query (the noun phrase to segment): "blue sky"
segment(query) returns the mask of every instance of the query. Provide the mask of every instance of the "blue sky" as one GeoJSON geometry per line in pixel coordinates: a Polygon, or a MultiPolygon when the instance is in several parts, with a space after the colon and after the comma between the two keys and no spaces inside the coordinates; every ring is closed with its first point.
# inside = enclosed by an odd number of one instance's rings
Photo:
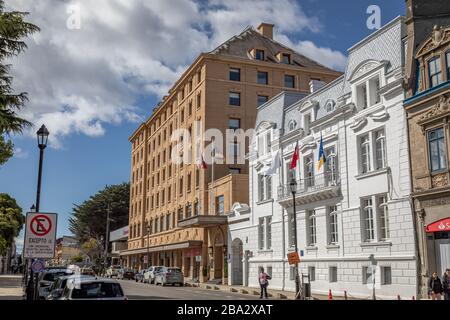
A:
{"type": "MultiPolygon", "coordinates": [[[[49,19],[46,5],[30,4],[22,0],[13,0],[10,6],[15,9],[24,9],[31,12],[30,19],[42,28],[41,34],[29,40],[29,50],[18,59],[12,61],[18,89],[29,92],[30,103],[24,115],[39,127],[44,122],[49,129],[51,145],[45,152],[41,205],[41,211],[59,213],[57,235],[68,235],[68,219],[74,202],[79,204],[106,185],[128,181],[130,169],[130,148],[128,137],[143,119],[149,116],[152,108],[191,61],[202,51],[207,51],[250,24],[254,26],[263,21],[275,23],[275,38],[280,41],[286,40],[299,51],[329,66],[343,70],[347,48],[374,31],[366,28],[367,7],[374,4],[380,6],[382,25],[405,12],[405,2],[401,0],[369,1],[363,0],[341,1],[330,0],[276,1],[262,0],[250,15],[245,12],[245,5],[253,5],[247,1],[231,1],[193,2],[186,0],[175,0],[179,5],[172,4],[172,8],[181,8],[170,11],[162,1],[155,1],[153,8],[135,7],[118,0],[123,6],[118,16],[108,1],[83,2],[82,29],[75,31],[59,27],[65,21],[58,17],[49,19]],[[150,24],[146,32],[135,28],[134,22],[140,19],[150,24]],[[120,30],[108,35],[117,26],[128,28],[119,42],[120,30]],[[173,17],[163,16],[164,11],[172,12],[173,17]],[[190,34],[183,34],[187,26],[191,28],[190,34]],[[128,50],[123,53],[116,49],[120,47],[128,50]],[[176,39],[178,31],[182,38],[176,39]],[[178,50],[184,54],[173,54],[178,50]],[[66,53],[60,54],[66,48],[66,53]]],[[[35,201],[38,155],[34,129],[23,136],[13,137],[16,147],[16,156],[0,169],[0,192],[6,192],[17,199],[25,213],[35,201]]],[[[47,1],[54,11],[67,9],[55,1],[47,1]]]]}

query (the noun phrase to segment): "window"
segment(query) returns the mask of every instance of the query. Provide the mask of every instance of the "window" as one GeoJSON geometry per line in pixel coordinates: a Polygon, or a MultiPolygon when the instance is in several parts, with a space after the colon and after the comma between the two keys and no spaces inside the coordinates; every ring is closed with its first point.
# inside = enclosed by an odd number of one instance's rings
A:
{"type": "Polygon", "coordinates": [[[164,220],[162,215],[160,218],[160,230],[161,232],[164,231],[164,220]]]}
{"type": "Polygon", "coordinates": [[[265,179],[265,198],[267,199],[271,199],[272,197],[272,176],[266,176],[265,179]]]}
{"type": "Polygon", "coordinates": [[[235,106],[239,106],[241,105],[240,100],[240,93],[234,92],[230,92],[229,95],[229,105],[235,106]]]}
{"type": "Polygon", "coordinates": [[[291,63],[290,58],[290,54],[284,53],[282,55],[282,63],[289,64],[291,63]]]}
{"type": "Polygon", "coordinates": [[[364,223],[364,240],[367,241],[374,241],[375,239],[374,220],[372,202],[372,198],[367,198],[369,199],[363,199],[362,204],[363,215],[364,223]]]}
{"type": "Polygon", "coordinates": [[[188,116],[191,116],[192,114],[192,101],[189,101],[188,106],[188,116]]]}
{"type": "Polygon", "coordinates": [[[183,193],[183,178],[180,178],[179,183],[179,194],[182,195],[183,193]]]}
{"type": "Polygon", "coordinates": [[[172,217],[172,227],[175,228],[176,227],[176,223],[175,218],[176,216],[174,211],[171,215],[172,217]]]}
{"type": "Polygon", "coordinates": [[[315,267],[313,266],[309,266],[308,268],[309,280],[311,281],[315,281],[315,267]]]}
{"type": "Polygon", "coordinates": [[[188,203],[186,206],[186,217],[188,218],[192,216],[192,203],[188,203]]]}
{"type": "Polygon", "coordinates": [[[284,78],[284,86],[288,88],[295,88],[295,76],[291,75],[285,75],[284,78]]]}
{"type": "Polygon", "coordinates": [[[241,169],[239,168],[229,168],[229,173],[232,174],[239,174],[241,173],[241,169]]]}
{"type": "Polygon", "coordinates": [[[430,88],[434,87],[442,83],[443,82],[442,78],[441,65],[441,61],[439,57],[435,57],[428,62],[429,70],[429,72],[430,88]]]}
{"type": "Polygon", "coordinates": [[[358,109],[363,110],[361,109],[366,109],[368,106],[368,102],[367,89],[366,84],[361,84],[363,85],[358,86],[356,90],[357,90],[357,101],[358,109]]]}
{"type": "Polygon", "coordinates": [[[267,246],[266,244],[267,249],[271,249],[272,239],[271,235],[272,235],[271,225],[272,221],[272,219],[271,217],[267,217],[266,220],[266,240],[267,246]]]}
{"type": "Polygon", "coordinates": [[[229,80],[234,81],[240,81],[240,69],[236,68],[230,68],[229,73],[229,80]]]}
{"type": "Polygon", "coordinates": [[[264,95],[258,95],[257,97],[257,101],[258,107],[262,105],[268,101],[269,97],[264,95]]]}
{"type": "Polygon", "coordinates": [[[193,82],[191,79],[188,83],[188,92],[191,92],[193,87],[193,82]]]}
{"type": "Polygon", "coordinates": [[[219,195],[216,199],[217,206],[216,209],[216,213],[220,215],[225,213],[224,212],[225,208],[224,207],[224,195],[219,195]]]}
{"type": "Polygon", "coordinates": [[[258,246],[260,250],[264,249],[264,218],[259,218],[258,231],[258,246]]]}
{"type": "Polygon", "coordinates": [[[196,101],[196,105],[197,109],[199,109],[201,105],[201,95],[200,91],[197,95],[196,101]]]}
{"type": "Polygon", "coordinates": [[[317,242],[316,233],[316,217],[315,212],[314,210],[310,210],[306,212],[307,218],[307,228],[308,228],[307,232],[308,236],[308,246],[315,246],[317,242]]]}
{"type": "Polygon", "coordinates": [[[183,218],[183,208],[179,208],[178,211],[178,220],[182,220],[183,218]]]}
{"type": "Polygon", "coordinates": [[[381,267],[381,284],[384,285],[388,285],[392,284],[392,276],[391,267],[387,266],[383,266],[385,267],[381,267]]]}
{"type": "Polygon", "coordinates": [[[333,266],[329,267],[329,282],[337,282],[337,268],[336,266],[333,266]]]}
{"type": "Polygon", "coordinates": [[[255,59],[258,60],[264,61],[265,59],[265,55],[264,50],[258,49],[256,49],[255,52],[255,59]]]}
{"type": "Polygon", "coordinates": [[[187,176],[187,191],[190,192],[191,190],[192,181],[191,177],[191,173],[188,173],[187,176]]]}
{"type": "Polygon", "coordinates": [[[314,161],[312,155],[304,158],[304,162],[305,182],[305,190],[314,186],[314,161]]]}
{"type": "Polygon", "coordinates": [[[228,121],[228,125],[229,129],[231,129],[235,130],[240,128],[240,119],[234,118],[230,118],[228,121]]]}
{"type": "Polygon", "coordinates": [[[380,88],[380,78],[379,80],[378,76],[374,82],[375,90],[375,104],[379,103],[381,101],[380,88]]]}
{"type": "Polygon", "coordinates": [[[263,201],[264,199],[264,176],[261,174],[259,174],[258,177],[258,199],[259,201],[263,201]]]}
{"type": "Polygon", "coordinates": [[[385,137],[384,130],[380,130],[380,131],[375,132],[375,143],[376,157],[375,161],[376,165],[376,170],[381,169],[386,167],[386,162],[385,141],[385,137]]]}
{"type": "Polygon", "coordinates": [[[338,242],[338,217],[337,206],[332,206],[328,208],[329,228],[329,243],[332,244],[337,244],[338,242]]]}
{"type": "Polygon", "coordinates": [[[260,84],[267,85],[268,83],[268,72],[258,71],[257,74],[257,83],[260,84]]]}
{"type": "Polygon", "coordinates": [[[259,173],[258,178],[258,201],[262,201],[271,199],[272,197],[272,177],[270,176],[265,176],[259,173]]]}
{"type": "Polygon", "coordinates": [[[198,169],[196,169],[195,182],[196,187],[199,187],[200,179],[200,170],[198,169]]]}
{"type": "Polygon", "coordinates": [[[166,217],[166,230],[169,230],[170,228],[170,214],[167,214],[166,217]]]}
{"type": "Polygon", "coordinates": [[[266,134],[266,150],[265,148],[266,153],[271,153],[271,131],[267,131],[266,134]]]}
{"type": "Polygon", "coordinates": [[[296,125],[297,125],[295,121],[292,120],[292,122],[291,120],[288,126],[289,127],[289,131],[292,131],[296,129],[296,125]]]}
{"type": "Polygon", "coordinates": [[[360,138],[360,146],[361,166],[361,171],[362,173],[366,173],[370,171],[371,170],[370,161],[370,146],[369,135],[365,135],[361,137],[360,138]]]}
{"type": "Polygon", "coordinates": [[[390,238],[389,217],[387,199],[388,198],[384,195],[382,196],[377,197],[377,204],[379,212],[380,238],[380,240],[386,240],[390,238]]]}
{"type": "Polygon", "coordinates": [[[447,162],[446,156],[447,152],[446,149],[444,132],[443,128],[437,128],[428,132],[429,154],[429,160],[431,172],[435,172],[440,171],[446,169],[446,160],[447,162]]]}

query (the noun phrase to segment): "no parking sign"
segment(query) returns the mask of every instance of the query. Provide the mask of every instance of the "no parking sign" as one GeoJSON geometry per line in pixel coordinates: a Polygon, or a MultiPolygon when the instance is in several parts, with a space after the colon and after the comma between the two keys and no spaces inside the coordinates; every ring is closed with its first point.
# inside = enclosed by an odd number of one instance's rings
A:
{"type": "Polygon", "coordinates": [[[57,220],[57,213],[27,213],[24,244],[24,258],[53,258],[55,251],[56,230],[57,220]]]}

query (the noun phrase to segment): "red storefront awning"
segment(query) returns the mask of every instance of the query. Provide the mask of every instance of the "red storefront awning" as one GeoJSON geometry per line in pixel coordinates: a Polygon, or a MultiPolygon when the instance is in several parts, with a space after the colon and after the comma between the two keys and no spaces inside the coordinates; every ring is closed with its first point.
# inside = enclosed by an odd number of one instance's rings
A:
{"type": "Polygon", "coordinates": [[[450,217],[449,217],[437,221],[426,226],[426,232],[430,233],[435,232],[439,232],[450,231],[450,217]]]}

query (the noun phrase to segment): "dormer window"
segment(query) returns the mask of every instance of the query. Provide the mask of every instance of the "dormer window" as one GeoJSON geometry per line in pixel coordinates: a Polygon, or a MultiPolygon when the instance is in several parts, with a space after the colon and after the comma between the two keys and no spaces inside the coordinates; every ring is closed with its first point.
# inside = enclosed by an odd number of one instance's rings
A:
{"type": "Polygon", "coordinates": [[[257,60],[264,61],[265,59],[265,54],[264,50],[258,49],[256,49],[255,52],[255,59],[257,60]]]}
{"type": "Polygon", "coordinates": [[[429,74],[430,88],[432,88],[442,83],[442,76],[440,59],[439,57],[435,57],[430,60],[428,64],[429,70],[429,74]]]}
{"type": "Polygon", "coordinates": [[[331,113],[330,112],[334,111],[335,107],[335,102],[332,100],[330,100],[326,103],[325,108],[327,113],[331,113]]]}
{"type": "Polygon", "coordinates": [[[282,57],[281,61],[282,63],[287,64],[291,64],[291,59],[290,54],[284,53],[283,52],[281,59],[282,57]]]}
{"type": "Polygon", "coordinates": [[[292,122],[291,120],[289,124],[288,128],[289,126],[289,131],[292,131],[296,129],[296,125],[297,125],[295,121],[293,119],[292,122]]]}

